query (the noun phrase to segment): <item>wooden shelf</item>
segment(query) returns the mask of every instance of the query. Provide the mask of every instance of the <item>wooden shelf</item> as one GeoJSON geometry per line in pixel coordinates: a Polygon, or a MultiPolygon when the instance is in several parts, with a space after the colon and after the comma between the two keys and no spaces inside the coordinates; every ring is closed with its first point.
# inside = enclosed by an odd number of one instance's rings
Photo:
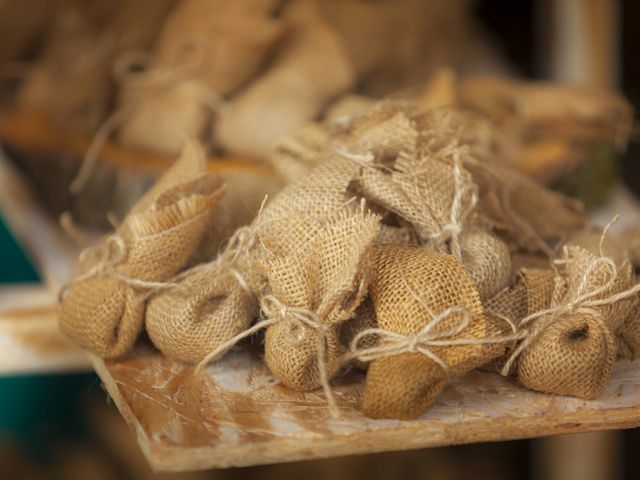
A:
{"type": "Polygon", "coordinates": [[[363,417],[359,405],[362,395],[363,375],[353,372],[336,390],[342,418],[331,418],[322,391],[307,393],[294,392],[277,384],[255,352],[246,351],[234,352],[199,375],[194,375],[192,367],[170,360],[151,350],[137,352],[127,359],[105,360],[93,357],[94,366],[109,393],[133,431],[152,468],[158,471],[179,471],[285,462],[366,453],[535,437],[565,433],[636,427],[640,425],[640,361],[618,363],[611,381],[601,399],[592,401],[542,394],[527,390],[494,373],[475,371],[453,382],[424,416],[414,421],[374,420],[363,417]]]}

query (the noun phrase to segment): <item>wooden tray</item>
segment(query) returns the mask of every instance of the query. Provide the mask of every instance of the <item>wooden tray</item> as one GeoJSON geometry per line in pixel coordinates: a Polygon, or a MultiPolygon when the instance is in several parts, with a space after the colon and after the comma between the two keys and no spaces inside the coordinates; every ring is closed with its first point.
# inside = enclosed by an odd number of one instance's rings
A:
{"type": "Polygon", "coordinates": [[[309,393],[294,392],[277,384],[255,352],[245,350],[232,353],[199,375],[194,375],[192,367],[170,360],[149,349],[143,349],[126,359],[106,361],[93,356],[93,363],[107,390],[137,437],[139,444],[153,469],[159,471],[178,471],[263,464],[386,451],[535,437],[555,434],[636,427],[640,425],[640,361],[618,363],[611,381],[601,398],[593,401],[535,393],[518,386],[512,381],[490,372],[473,372],[453,382],[424,416],[414,421],[374,420],[362,416],[359,405],[362,395],[363,376],[357,372],[350,373],[344,383],[335,387],[342,417],[338,420],[331,417],[321,391],[309,393]]]}

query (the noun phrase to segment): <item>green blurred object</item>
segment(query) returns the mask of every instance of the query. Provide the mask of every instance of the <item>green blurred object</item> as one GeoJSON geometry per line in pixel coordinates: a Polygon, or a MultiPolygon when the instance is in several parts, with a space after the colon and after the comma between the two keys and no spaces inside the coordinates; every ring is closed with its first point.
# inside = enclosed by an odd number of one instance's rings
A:
{"type": "Polygon", "coordinates": [[[587,211],[604,204],[608,199],[618,177],[618,156],[615,146],[610,142],[597,142],[592,146],[590,158],[579,165],[574,171],[557,181],[552,187],[570,196],[580,199],[584,204],[587,211]]]}
{"type": "Polygon", "coordinates": [[[9,231],[2,217],[0,217],[0,283],[27,283],[39,282],[40,278],[33,266],[19,246],[13,235],[9,231]]]}
{"type": "MultiPolygon", "coordinates": [[[[61,438],[83,436],[82,408],[83,398],[87,397],[91,388],[99,385],[97,378],[94,374],[83,374],[63,375],[48,374],[42,375],[0,376],[0,440],[7,440],[17,443],[34,459],[45,459],[50,446],[54,444],[61,438]]],[[[0,284],[40,282],[40,277],[20,246],[7,227],[4,221],[0,216],[0,284]]]]}

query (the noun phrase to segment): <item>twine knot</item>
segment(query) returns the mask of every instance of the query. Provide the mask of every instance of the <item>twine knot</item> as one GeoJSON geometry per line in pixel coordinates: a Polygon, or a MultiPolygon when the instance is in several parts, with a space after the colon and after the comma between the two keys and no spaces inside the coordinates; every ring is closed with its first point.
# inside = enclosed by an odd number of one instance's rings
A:
{"type": "MultiPolygon", "coordinates": [[[[581,277],[576,290],[572,293],[570,298],[565,298],[564,302],[553,305],[546,309],[531,314],[520,320],[520,327],[534,323],[531,327],[525,329],[523,333],[524,339],[509,357],[501,372],[504,376],[508,375],[517,359],[545,330],[558,321],[570,314],[577,315],[589,315],[601,324],[605,328],[609,328],[598,307],[608,306],[637,294],[640,290],[640,283],[626,290],[616,293],[611,293],[618,276],[618,269],[612,258],[601,256],[593,259],[588,265],[581,277]],[[605,274],[606,280],[601,285],[591,289],[589,285],[594,275],[605,274]],[[604,294],[609,294],[603,298],[597,298],[604,294]]],[[[565,288],[566,282],[558,275],[555,280],[555,284],[553,298],[557,298],[561,288],[565,288]]],[[[568,249],[564,247],[565,259],[569,257],[568,249]]],[[[566,263],[566,260],[562,260],[558,263],[566,263]]]]}
{"type": "Polygon", "coordinates": [[[451,154],[453,158],[453,176],[455,189],[450,211],[449,222],[440,228],[440,230],[432,234],[429,238],[442,243],[449,243],[450,252],[459,259],[462,259],[462,252],[459,238],[463,232],[463,226],[469,216],[474,210],[478,201],[477,186],[470,182],[465,182],[463,175],[464,171],[460,154],[461,148],[455,148],[451,154]],[[468,205],[464,206],[464,201],[470,195],[468,205]]]}
{"type": "MultiPolygon", "coordinates": [[[[148,290],[152,293],[158,291],[176,287],[178,284],[172,281],[162,282],[147,280],[131,277],[120,272],[117,267],[121,265],[128,258],[128,250],[126,242],[121,236],[114,234],[107,238],[104,245],[97,248],[92,248],[86,249],[80,254],[79,259],[81,263],[87,262],[93,264],[87,271],[77,276],[62,286],[58,298],[59,302],[64,301],[70,289],[74,286],[94,278],[112,278],[133,288],[141,290],[148,290]]],[[[141,300],[146,300],[147,296],[143,296],[141,300]]],[[[179,279],[180,276],[176,276],[175,279],[179,279]]]]}
{"type": "Polygon", "coordinates": [[[317,332],[317,366],[321,385],[328,403],[329,409],[333,417],[339,417],[339,412],[333,391],[330,386],[327,365],[327,356],[326,341],[327,329],[318,314],[311,310],[303,308],[285,306],[275,295],[266,295],[261,299],[260,306],[264,319],[220,345],[206,356],[196,367],[195,371],[199,372],[211,361],[216,359],[240,341],[250,336],[256,332],[272,325],[286,322],[289,327],[294,343],[304,340],[304,327],[308,327],[317,332]],[[294,337],[292,326],[296,328],[297,332],[294,337]]]}
{"type": "Polygon", "coordinates": [[[392,331],[379,328],[372,328],[361,331],[353,339],[350,346],[350,352],[344,357],[345,361],[356,359],[366,362],[407,353],[420,353],[428,357],[442,368],[445,374],[449,375],[449,367],[445,361],[433,351],[433,348],[444,347],[467,346],[503,343],[522,338],[518,334],[483,338],[456,338],[471,324],[472,314],[467,308],[459,306],[452,306],[436,314],[431,310],[403,276],[401,277],[405,287],[412,297],[419,303],[431,319],[419,330],[414,334],[407,335],[392,331]],[[363,349],[357,348],[362,340],[369,336],[375,336],[381,341],[375,346],[363,349]],[[448,328],[435,329],[438,325],[447,320],[451,322],[448,328]]]}

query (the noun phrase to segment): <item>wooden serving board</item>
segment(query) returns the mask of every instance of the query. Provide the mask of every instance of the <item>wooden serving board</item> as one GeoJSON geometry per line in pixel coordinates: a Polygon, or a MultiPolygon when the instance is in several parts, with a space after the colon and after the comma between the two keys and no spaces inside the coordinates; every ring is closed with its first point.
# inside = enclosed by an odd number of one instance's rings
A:
{"type": "Polygon", "coordinates": [[[494,373],[477,371],[452,382],[424,416],[414,421],[375,420],[364,417],[360,408],[364,376],[358,372],[352,372],[335,388],[341,415],[340,419],[332,419],[321,391],[306,393],[295,392],[277,384],[255,352],[247,349],[232,353],[200,374],[194,374],[192,367],[166,358],[150,349],[141,349],[128,359],[105,360],[94,357],[93,363],[107,390],[137,437],[139,444],[152,467],[158,471],[179,471],[273,463],[386,451],[535,437],[555,434],[636,427],[640,425],[640,361],[618,363],[611,381],[601,399],[591,401],[548,395],[529,391],[494,373]]]}

